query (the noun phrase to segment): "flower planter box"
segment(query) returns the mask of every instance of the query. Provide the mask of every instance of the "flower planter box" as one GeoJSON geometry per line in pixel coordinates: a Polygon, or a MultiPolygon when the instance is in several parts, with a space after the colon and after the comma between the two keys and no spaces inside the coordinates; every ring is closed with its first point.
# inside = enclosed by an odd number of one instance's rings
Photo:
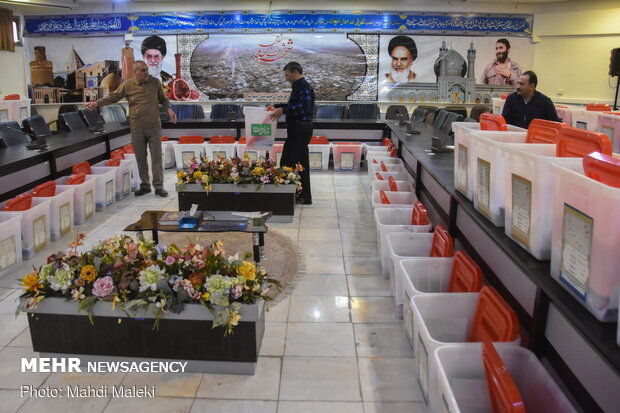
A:
{"type": "Polygon", "coordinates": [[[273,215],[269,218],[269,222],[292,222],[295,210],[295,203],[296,185],[280,185],[268,184],[261,187],[255,184],[236,185],[232,184],[213,184],[213,189],[207,193],[201,185],[195,184],[186,184],[182,187],[177,187],[179,210],[183,211],[189,210],[192,204],[198,204],[198,210],[223,211],[241,211],[245,212],[258,211],[272,211],[273,215]]]}
{"type": "Polygon", "coordinates": [[[154,361],[164,360],[188,362],[186,372],[241,374],[253,374],[256,364],[264,332],[264,301],[260,300],[255,304],[242,306],[240,311],[241,319],[231,335],[224,336],[223,327],[212,328],[213,315],[201,304],[187,304],[180,314],[168,313],[161,317],[158,329],[153,329],[155,318],[149,310],[136,318],[128,317],[126,313],[112,309],[109,302],[99,302],[93,307],[91,324],[86,312],[78,312],[76,303],[62,298],[48,297],[39,303],[36,309],[26,311],[35,315],[28,317],[33,350],[51,357],[59,357],[77,354],[83,364],[89,361],[139,360],[154,361]]]}

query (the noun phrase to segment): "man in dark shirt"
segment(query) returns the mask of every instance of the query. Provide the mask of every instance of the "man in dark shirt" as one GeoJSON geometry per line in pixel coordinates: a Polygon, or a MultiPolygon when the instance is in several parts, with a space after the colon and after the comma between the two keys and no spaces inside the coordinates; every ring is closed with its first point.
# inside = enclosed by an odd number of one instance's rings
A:
{"type": "Polygon", "coordinates": [[[287,130],[287,138],[284,144],[282,156],[280,162],[281,166],[293,167],[298,163],[302,165],[303,170],[300,174],[302,186],[302,190],[297,197],[297,203],[311,205],[312,199],[310,183],[308,146],[313,132],[313,116],[315,95],[313,89],[303,76],[303,70],[300,64],[296,62],[290,62],[283,68],[285,79],[292,84],[292,91],[288,103],[274,105],[277,109],[271,114],[272,119],[278,119],[282,114],[286,114],[287,130]]]}
{"type": "Polygon", "coordinates": [[[502,113],[507,123],[523,128],[527,128],[533,119],[541,119],[560,122],[554,105],[550,98],[536,90],[537,82],[537,75],[532,71],[526,71],[518,78],[516,92],[514,92],[507,97],[502,113]]]}

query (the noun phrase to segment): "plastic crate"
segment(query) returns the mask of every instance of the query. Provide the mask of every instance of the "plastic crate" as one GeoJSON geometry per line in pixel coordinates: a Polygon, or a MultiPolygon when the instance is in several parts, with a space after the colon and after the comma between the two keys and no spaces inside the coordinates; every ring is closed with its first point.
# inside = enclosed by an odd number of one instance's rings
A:
{"type": "Polygon", "coordinates": [[[176,167],[175,150],[173,144],[173,142],[167,141],[162,141],[162,155],[163,159],[164,169],[168,169],[176,167]]]}
{"type": "Polygon", "coordinates": [[[329,169],[329,161],[331,150],[331,144],[308,144],[310,170],[314,170],[318,171],[320,170],[325,171],[329,169]]]}
{"type": "MultiPolygon", "coordinates": [[[[464,412],[492,412],[492,407],[483,360],[482,343],[477,343],[473,345],[458,345],[439,347],[433,355],[437,367],[439,411],[455,413],[464,412]]],[[[530,412],[557,412],[568,413],[575,412],[574,408],[534,353],[521,347],[503,343],[493,343],[512,379],[518,389],[526,410],[530,412]]]]}
{"type": "Polygon", "coordinates": [[[3,211],[6,202],[0,203],[0,215],[5,219],[21,215],[22,259],[29,259],[33,257],[35,253],[49,245],[51,239],[50,228],[50,208],[51,200],[47,198],[32,198],[32,205],[30,209],[22,211],[3,211]]]}
{"type": "Polygon", "coordinates": [[[192,161],[192,157],[196,159],[196,161],[200,162],[200,158],[205,155],[205,147],[204,143],[189,143],[185,144],[175,143],[171,143],[174,151],[175,163],[177,169],[183,169],[188,168],[192,161]]]}
{"type": "Polygon", "coordinates": [[[135,191],[139,188],[140,184],[140,180],[138,167],[136,158],[134,153],[124,153],[125,160],[132,162],[131,163],[131,191],[135,191]]]}
{"type": "Polygon", "coordinates": [[[345,143],[338,142],[333,145],[334,171],[359,171],[361,165],[362,147],[362,143],[355,143],[351,142],[345,143]]]}
{"type": "MultiPolygon", "coordinates": [[[[363,146],[363,151],[366,156],[367,156],[369,152],[374,152],[389,153],[389,149],[388,145],[384,145],[379,142],[375,142],[377,143],[364,143],[363,146]]],[[[383,155],[386,156],[388,155],[383,155]]]]}
{"type": "MultiPolygon", "coordinates": [[[[475,318],[481,299],[485,302],[485,308],[493,310],[486,299],[489,295],[490,287],[484,287],[480,293],[442,293],[419,295],[411,299],[411,304],[413,309],[415,350],[418,367],[418,379],[424,398],[434,411],[438,411],[440,404],[440,392],[438,383],[438,367],[437,362],[433,355],[440,346],[458,345],[464,347],[479,347],[478,340],[472,341],[472,328],[475,324],[475,318]]],[[[505,336],[511,336],[508,343],[514,346],[519,346],[520,338],[518,334],[518,320],[515,313],[500,299],[503,306],[503,313],[494,312],[507,326],[505,336]]],[[[487,322],[483,327],[494,327],[487,322]]],[[[494,292],[493,299],[497,298],[498,294],[494,292]]],[[[496,319],[492,317],[489,321],[496,319]]]]}
{"type": "Polygon", "coordinates": [[[372,179],[372,175],[374,174],[375,170],[370,166],[377,166],[381,167],[382,163],[387,166],[402,166],[404,165],[403,161],[399,158],[393,157],[388,157],[382,156],[380,157],[374,156],[367,158],[366,162],[369,179],[372,179]]]}
{"type": "Polygon", "coordinates": [[[10,216],[0,213],[0,278],[10,273],[20,266],[22,262],[22,258],[21,215],[10,216]]]}
{"type": "Polygon", "coordinates": [[[370,181],[370,188],[372,188],[372,183],[376,181],[383,182],[389,182],[389,178],[392,177],[396,181],[407,181],[412,183],[413,185],[415,181],[413,177],[406,172],[376,172],[371,175],[372,179],[370,181]]]}
{"type": "MultiPolygon", "coordinates": [[[[372,191],[379,191],[381,190],[390,192],[391,188],[389,180],[372,180],[372,191]]],[[[415,189],[411,181],[394,181],[398,192],[415,192],[415,189]]]]}
{"type": "Polygon", "coordinates": [[[572,116],[572,126],[577,128],[595,131],[599,131],[599,114],[602,112],[594,111],[590,111],[585,109],[579,108],[571,108],[572,116]]]}
{"type": "Polygon", "coordinates": [[[372,198],[372,205],[374,209],[383,208],[403,208],[412,207],[417,200],[417,198],[414,192],[403,192],[383,191],[390,203],[388,204],[384,204],[381,199],[381,191],[373,191],[372,198]]]}
{"type": "Polygon", "coordinates": [[[564,158],[556,157],[556,144],[515,144],[503,146],[505,170],[503,187],[505,188],[505,211],[504,222],[506,234],[536,258],[540,260],[549,260],[551,251],[552,209],[550,205],[550,196],[553,192],[554,184],[554,176],[551,170],[551,164],[578,164],[582,163],[582,158],[564,158]]]}
{"type": "Polygon", "coordinates": [[[620,154],[620,112],[599,112],[599,127],[598,132],[604,133],[609,138],[612,143],[613,151],[620,154]]]}
{"type": "Polygon", "coordinates": [[[107,207],[112,205],[115,201],[116,185],[116,171],[112,168],[103,168],[103,166],[99,172],[92,170],[93,174],[88,176],[93,176],[96,178],[95,193],[95,203],[96,211],[100,211],[107,207]]]}
{"type": "Polygon", "coordinates": [[[381,259],[382,274],[385,276],[389,275],[390,263],[391,254],[387,242],[387,235],[393,233],[428,233],[432,228],[432,224],[422,225],[411,225],[412,217],[413,207],[407,208],[375,208],[374,215],[377,231],[378,248],[381,259]]]}
{"type": "Polygon", "coordinates": [[[604,184],[586,176],[581,163],[567,165],[551,165],[556,182],[554,192],[552,218],[551,275],[563,286],[599,320],[607,322],[617,321],[618,299],[620,291],[620,272],[618,268],[618,252],[620,248],[620,217],[617,210],[620,203],[620,189],[604,184]]]}
{"type": "Polygon", "coordinates": [[[572,111],[573,109],[577,109],[577,107],[573,107],[561,105],[557,105],[555,106],[557,114],[560,119],[561,122],[564,123],[568,125],[572,125],[572,111]]]}
{"type": "Polygon", "coordinates": [[[260,158],[265,158],[266,156],[266,150],[246,149],[247,145],[244,143],[237,143],[236,152],[237,150],[237,156],[241,158],[242,159],[244,158],[244,154],[248,154],[249,159],[254,161],[259,159],[260,158]]]}
{"type": "Polygon", "coordinates": [[[115,198],[117,201],[122,199],[131,193],[131,173],[132,161],[122,159],[120,162],[119,166],[107,166],[108,161],[102,161],[91,166],[91,170],[94,174],[98,174],[110,170],[114,171],[115,175],[115,198]]]}
{"type": "MultiPolygon", "coordinates": [[[[56,185],[56,192],[54,196],[42,198],[50,200],[50,224],[51,240],[55,241],[61,238],[62,235],[73,230],[74,220],[74,194],[75,188],[72,186],[63,186],[62,188],[56,185]]],[[[38,199],[36,196],[34,199],[38,199]]]]}
{"type": "Polygon", "coordinates": [[[453,124],[453,128],[455,132],[454,157],[454,184],[455,188],[473,202],[475,196],[477,172],[476,161],[476,143],[480,137],[489,137],[500,136],[507,134],[516,138],[519,132],[522,136],[520,142],[526,142],[526,130],[511,125],[507,125],[509,131],[481,131],[479,123],[458,122],[453,124]]]}
{"type": "Polygon", "coordinates": [[[209,160],[228,159],[236,156],[236,143],[224,144],[220,144],[204,143],[204,149],[205,153],[209,160]]]}
{"type": "Polygon", "coordinates": [[[475,174],[467,182],[473,182],[474,188],[474,207],[491,221],[495,226],[504,226],[504,207],[505,197],[504,176],[505,166],[502,156],[502,146],[507,143],[524,143],[527,135],[523,132],[481,132],[473,133],[476,139],[473,162],[475,174]]]}
{"type": "Polygon", "coordinates": [[[74,219],[74,225],[82,225],[86,220],[94,215],[96,210],[95,201],[95,190],[97,181],[97,177],[94,175],[87,175],[83,183],[75,185],[67,185],[68,176],[62,177],[55,180],[57,184],[57,189],[74,188],[73,197],[74,219]]]}

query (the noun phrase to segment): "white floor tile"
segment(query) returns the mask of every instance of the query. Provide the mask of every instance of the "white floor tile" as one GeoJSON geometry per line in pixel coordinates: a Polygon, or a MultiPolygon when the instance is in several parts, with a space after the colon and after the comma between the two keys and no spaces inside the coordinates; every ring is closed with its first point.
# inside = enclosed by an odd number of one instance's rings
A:
{"type": "Polygon", "coordinates": [[[289,323],[287,331],[285,356],[292,356],[340,357],[356,357],[356,352],[353,331],[349,323],[344,324],[340,323],[289,323]]]}
{"type": "Polygon", "coordinates": [[[347,296],[292,296],[289,317],[289,322],[318,322],[322,323],[327,322],[350,322],[349,308],[347,296]]]}
{"type": "Polygon", "coordinates": [[[286,401],[279,401],[278,413],[312,413],[321,412],[354,413],[364,413],[364,408],[362,403],[358,402],[308,402],[286,401]]]}
{"type": "Polygon", "coordinates": [[[423,401],[423,397],[417,382],[417,374],[415,368],[415,361],[411,358],[359,358],[359,367],[361,387],[364,401],[383,401],[406,402],[423,401]]]}
{"type": "Polygon", "coordinates": [[[250,400],[214,400],[196,399],[191,409],[191,413],[276,413],[278,403],[274,401],[250,400]]]}
{"type": "Polygon", "coordinates": [[[350,257],[344,257],[345,269],[346,273],[350,275],[381,275],[381,262],[378,253],[374,253],[363,257],[356,256],[350,257]]]}
{"type": "Polygon", "coordinates": [[[328,275],[306,274],[302,276],[291,295],[296,296],[348,296],[346,275],[328,275]]]}
{"type": "MultiPolygon", "coordinates": [[[[190,398],[178,398],[156,397],[154,398],[113,398],[103,411],[106,413],[116,413],[123,411],[138,413],[167,413],[171,412],[180,413],[189,413],[192,408],[194,400],[190,398]]],[[[79,410],[68,410],[71,411],[81,411],[79,410]]]]}
{"type": "Polygon", "coordinates": [[[351,315],[353,323],[401,323],[402,321],[395,317],[393,310],[394,306],[393,299],[392,297],[351,297],[351,315]]]}
{"type": "Polygon", "coordinates": [[[349,275],[347,279],[350,295],[353,297],[392,297],[390,281],[382,276],[370,275],[371,276],[359,275],[349,275]]]}
{"type": "Polygon", "coordinates": [[[345,271],[343,257],[339,256],[336,257],[332,256],[305,256],[305,273],[310,274],[345,274],[345,271]]]}
{"type": "Polygon", "coordinates": [[[354,324],[355,339],[358,357],[415,357],[406,337],[402,324],[354,324]]]}
{"type": "Polygon", "coordinates": [[[341,257],[343,254],[342,242],[338,241],[324,241],[304,240],[300,240],[297,244],[300,250],[306,256],[334,256],[341,257]]]}
{"type": "Polygon", "coordinates": [[[286,336],[287,322],[265,322],[265,329],[260,350],[260,356],[281,356],[284,354],[285,338],[286,336]]]}

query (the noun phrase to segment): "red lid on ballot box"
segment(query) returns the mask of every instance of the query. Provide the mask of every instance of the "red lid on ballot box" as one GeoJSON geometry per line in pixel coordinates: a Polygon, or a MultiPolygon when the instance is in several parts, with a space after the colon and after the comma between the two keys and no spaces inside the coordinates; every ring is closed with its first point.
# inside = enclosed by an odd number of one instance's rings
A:
{"type": "MultiPolygon", "coordinates": [[[[124,154],[134,154],[133,144],[129,144],[123,147],[122,148],[122,152],[123,150],[124,154]]],[[[162,140],[163,142],[163,138],[162,136],[162,140]]]]}
{"type": "Polygon", "coordinates": [[[607,104],[603,103],[590,103],[586,105],[586,110],[589,111],[610,111],[611,107],[607,104]]]}
{"type": "Polygon", "coordinates": [[[517,315],[496,291],[493,287],[486,286],[481,289],[476,308],[468,341],[471,342],[507,342],[517,340],[519,325],[517,315]]]}
{"type": "Polygon", "coordinates": [[[76,164],[72,167],[72,174],[85,173],[83,174],[89,175],[91,174],[91,170],[90,163],[87,161],[83,161],[83,162],[76,164]]]}
{"type": "Polygon", "coordinates": [[[465,251],[456,251],[454,255],[454,261],[449,285],[448,292],[457,292],[461,293],[470,292],[478,292],[482,288],[483,280],[483,274],[481,269],[471,258],[465,251]]]}
{"type": "Polygon", "coordinates": [[[390,204],[390,202],[384,190],[380,190],[380,197],[382,204],[390,204]]]}
{"type": "Polygon", "coordinates": [[[187,135],[179,137],[179,144],[200,144],[204,143],[204,139],[205,140],[203,136],[190,135],[187,135]]]}
{"type": "Polygon", "coordinates": [[[507,126],[504,117],[498,114],[488,113],[489,112],[480,114],[480,130],[501,131],[508,131],[507,126]]]}
{"type": "Polygon", "coordinates": [[[86,174],[82,172],[83,173],[78,173],[69,177],[67,181],[67,185],[78,185],[84,183],[84,182],[86,178],[86,174]]]}
{"type": "Polygon", "coordinates": [[[583,166],[586,176],[602,183],[616,188],[620,188],[620,159],[609,155],[602,154],[598,152],[594,152],[585,156],[583,159],[583,166]]]}
{"type": "Polygon", "coordinates": [[[211,144],[234,144],[236,139],[232,136],[228,135],[214,135],[216,136],[211,136],[209,142],[211,144]]]}
{"type": "Polygon", "coordinates": [[[329,144],[327,137],[323,136],[312,136],[310,142],[310,144],[329,144]]]}
{"type": "Polygon", "coordinates": [[[539,119],[535,119],[531,121],[527,131],[526,143],[538,143],[555,144],[557,140],[558,131],[566,125],[562,123],[539,119]]]}
{"type": "Polygon", "coordinates": [[[430,223],[428,218],[427,211],[423,204],[419,201],[415,201],[412,212],[412,216],[411,225],[429,225],[430,223]]]}
{"type": "Polygon", "coordinates": [[[381,180],[384,180],[380,173],[378,172],[375,173],[377,180],[383,181],[381,180]]]}
{"type": "Polygon", "coordinates": [[[117,158],[113,158],[113,159],[108,160],[106,166],[111,167],[116,167],[120,166],[121,159],[117,158]]]}
{"type": "Polygon", "coordinates": [[[4,207],[3,211],[24,211],[30,209],[32,205],[32,194],[28,193],[24,193],[17,196],[7,201],[4,207]]]}
{"type": "Polygon", "coordinates": [[[123,150],[122,149],[119,149],[112,151],[110,155],[110,159],[114,159],[118,158],[121,159],[125,159],[123,150]]]}
{"type": "Polygon", "coordinates": [[[486,379],[492,406],[494,413],[527,413],[519,390],[508,371],[506,366],[497,351],[493,343],[489,342],[484,342],[482,350],[482,356],[486,379]]]}
{"type": "Polygon", "coordinates": [[[612,151],[612,145],[610,140],[605,134],[568,126],[565,126],[558,131],[556,154],[557,157],[583,157],[592,152],[599,152],[604,154],[611,155],[612,151]]]}
{"type": "Polygon", "coordinates": [[[33,191],[33,196],[36,197],[50,197],[55,196],[56,188],[56,182],[54,181],[47,181],[35,187],[33,191]]]}
{"type": "Polygon", "coordinates": [[[453,254],[453,239],[444,226],[438,225],[435,229],[431,248],[430,257],[451,257],[453,254]]]}
{"type": "Polygon", "coordinates": [[[393,177],[394,176],[391,176],[388,178],[390,191],[398,192],[398,188],[396,182],[393,177]]]}
{"type": "Polygon", "coordinates": [[[384,162],[382,160],[380,163],[382,171],[387,172],[388,170],[388,169],[384,162]]]}

